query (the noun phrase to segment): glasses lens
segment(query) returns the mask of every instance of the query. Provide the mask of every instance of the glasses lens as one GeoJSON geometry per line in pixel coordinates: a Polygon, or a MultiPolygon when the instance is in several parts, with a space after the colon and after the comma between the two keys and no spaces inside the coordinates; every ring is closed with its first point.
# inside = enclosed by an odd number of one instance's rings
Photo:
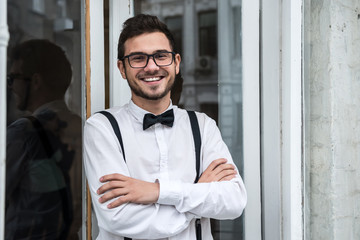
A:
{"type": "Polygon", "coordinates": [[[154,54],[154,58],[157,65],[160,66],[166,66],[171,64],[173,60],[172,53],[170,52],[161,52],[163,53],[158,53],[154,54]]]}
{"type": "Polygon", "coordinates": [[[135,54],[137,55],[133,55],[129,56],[129,62],[131,66],[132,67],[141,68],[146,66],[148,56],[144,54],[135,54]]]}

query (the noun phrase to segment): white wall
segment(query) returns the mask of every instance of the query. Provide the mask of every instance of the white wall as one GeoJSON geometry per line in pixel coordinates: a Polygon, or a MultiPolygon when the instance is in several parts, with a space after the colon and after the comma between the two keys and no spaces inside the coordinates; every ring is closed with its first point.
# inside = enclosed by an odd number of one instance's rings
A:
{"type": "Polygon", "coordinates": [[[360,239],[360,0],[354,0],[307,0],[305,4],[305,92],[305,112],[306,176],[306,216],[307,239],[327,240],[338,239],[360,239]]]}

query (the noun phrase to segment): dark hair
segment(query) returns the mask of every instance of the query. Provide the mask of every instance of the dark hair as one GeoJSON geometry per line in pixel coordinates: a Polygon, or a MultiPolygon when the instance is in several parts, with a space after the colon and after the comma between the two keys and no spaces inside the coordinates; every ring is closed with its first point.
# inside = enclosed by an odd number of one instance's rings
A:
{"type": "Polygon", "coordinates": [[[120,35],[118,43],[118,59],[121,60],[124,56],[125,49],[124,48],[124,43],[130,38],[140,35],[144,33],[161,32],[165,34],[169,41],[170,45],[172,49],[170,50],[174,51],[175,47],[175,43],[174,38],[172,34],[168,28],[167,25],[162,22],[155,16],[143,14],[140,14],[126,20],[123,25],[123,29],[120,35]]]}
{"type": "Polygon", "coordinates": [[[32,77],[33,74],[37,73],[41,75],[45,82],[50,88],[50,89],[60,93],[65,93],[71,81],[72,75],[72,71],[71,66],[66,56],[64,51],[58,46],[48,40],[42,39],[32,39],[24,42],[14,48],[11,55],[12,61],[22,60],[22,67],[23,75],[27,77],[32,77]]]}

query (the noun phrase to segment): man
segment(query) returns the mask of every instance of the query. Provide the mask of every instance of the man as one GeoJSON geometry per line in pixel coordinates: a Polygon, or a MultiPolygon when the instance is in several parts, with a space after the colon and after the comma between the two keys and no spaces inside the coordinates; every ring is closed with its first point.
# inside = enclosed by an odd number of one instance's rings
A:
{"type": "Polygon", "coordinates": [[[123,78],[127,80],[132,92],[131,102],[122,107],[115,107],[108,110],[114,115],[120,127],[123,140],[126,163],[118,140],[108,120],[101,114],[95,114],[86,122],[84,132],[84,152],[85,168],[94,207],[100,230],[98,239],[123,239],[123,237],[137,239],[196,239],[195,220],[201,218],[202,239],[212,239],[209,218],[224,219],[233,219],[240,216],[246,204],[246,193],[245,188],[226,146],[214,121],[202,113],[196,113],[200,128],[202,145],[201,150],[201,169],[205,169],[197,183],[193,184],[196,177],[196,165],[193,135],[187,112],[171,104],[170,95],[176,76],[179,72],[181,58],[179,54],[174,53],[174,40],[166,25],[153,16],[141,14],[127,20],[119,39],[118,50],[118,67],[123,78]],[[143,120],[148,114],[159,115],[165,112],[174,115],[174,123],[156,123],[150,126],[143,120]]]}
{"type": "Polygon", "coordinates": [[[71,81],[72,73],[70,64],[61,48],[46,40],[29,40],[15,47],[12,51],[10,72],[8,76],[8,86],[16,101],[17,109],[31,113],[30,116],[20,118],[8,126],[7,133],[6,178],[6,210],[5,239],[68,239],[78,239],[78,233],[81,223],[81,118],[68,109],[64,100],[64,95],[71,81]]]}

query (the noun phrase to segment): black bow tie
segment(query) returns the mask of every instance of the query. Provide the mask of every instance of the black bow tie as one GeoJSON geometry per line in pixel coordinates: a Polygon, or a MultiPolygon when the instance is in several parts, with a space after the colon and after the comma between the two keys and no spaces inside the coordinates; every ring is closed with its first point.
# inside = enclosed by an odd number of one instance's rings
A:
{"type": "Polygon", "coordinates": [[[165,112],[160,115],[155,116],[155,115],[148,113],[149,114],[145,114],[143,122],[143,130],[145,130],[156,123],[160,123],[168,126],[171,127],[173,126],[174,118],[174,116],[173,109],[171,109],[165,112]]]}

